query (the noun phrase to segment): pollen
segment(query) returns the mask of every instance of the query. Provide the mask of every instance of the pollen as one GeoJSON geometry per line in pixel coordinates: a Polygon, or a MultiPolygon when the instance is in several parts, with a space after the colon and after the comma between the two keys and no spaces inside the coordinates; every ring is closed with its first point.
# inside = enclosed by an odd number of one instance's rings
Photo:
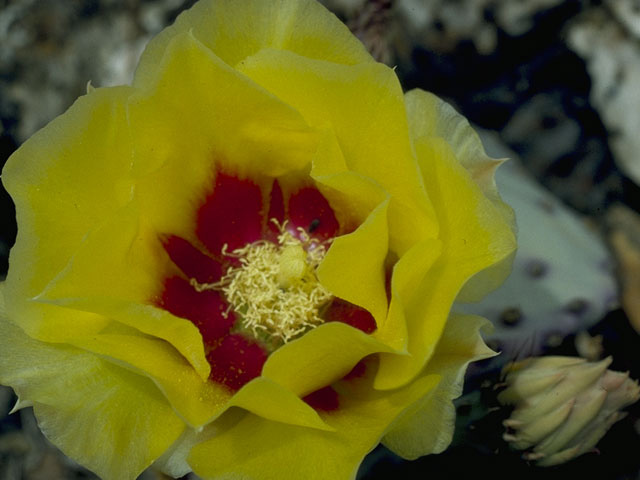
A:
{"type": "Polygon", "coordinates": [[[316,270],[325,255],[329,241],[320,242],[310,237],[304,229],[287,230],[287,222],[280,224],[272,219],[280,231],[276,242],[260,240],[229,252],[223,247],[223,255],[237,259],[236,266],[229,267],[226,273],[218,282],[210,284],[199,284],[193,278],[191,282],[198,291],[213,289],[222,291],[231,308],[239,318],[241,329],[250,331],[254,337],[266,340],[270,343],[285,343],[297,337],[306,331],[323,323],[320,313],[323,308],[332,298],[331,293],[318,281],[316,270]]]}

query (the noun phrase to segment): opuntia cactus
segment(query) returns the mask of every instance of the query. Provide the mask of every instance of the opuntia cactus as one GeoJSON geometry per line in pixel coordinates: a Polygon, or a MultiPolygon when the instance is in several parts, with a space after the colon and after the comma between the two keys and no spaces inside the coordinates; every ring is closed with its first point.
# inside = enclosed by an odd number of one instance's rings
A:
{"type": "Polygon", "coordinates": [[[499,168],[496,177],[502,197],[514,209],[518,226],[518,248],[511,275],[501,287],[476,304],[459,305],[464,312],[481,315],[492,321],[496,330],[486,337],[491,347],[503,353],[492,364],[505,363],[517,357],[541,355],[546,347],[555,346],[566,336],[593,326],[616,304],[618,295],[613,270],[614,260],[595,230],[590,229],[582,219],[532,179],[518,163],[514,153],[509,151],[492,134],[484,133],[482,139],[488,154],[495,158],[512,158],[499,168]]]}

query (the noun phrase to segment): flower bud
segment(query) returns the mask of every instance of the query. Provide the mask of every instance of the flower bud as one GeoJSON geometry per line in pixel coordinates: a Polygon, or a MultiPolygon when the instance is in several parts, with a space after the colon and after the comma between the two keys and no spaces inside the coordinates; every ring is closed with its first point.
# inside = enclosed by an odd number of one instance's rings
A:
{"type": "Polygon", "coordinates": [[[502,422],[508,431],[502,437],[515,449],[524,450],[523,459],[535,461],[538,466],[550,466],[563,463],[592,450],[612,425],[626,415],[621,409],[636,402],[640,397],[640,388],[637,381],[630,379],[628,373],[615,372],[607,369],[612,360],[611,356],[599,362],[592,362],[576,357],[549,356],[549,357],[530,358],[507,365],[503,370],[507,388],[498,395],[500,404],[516,406],[509,419],[502,422]]]}

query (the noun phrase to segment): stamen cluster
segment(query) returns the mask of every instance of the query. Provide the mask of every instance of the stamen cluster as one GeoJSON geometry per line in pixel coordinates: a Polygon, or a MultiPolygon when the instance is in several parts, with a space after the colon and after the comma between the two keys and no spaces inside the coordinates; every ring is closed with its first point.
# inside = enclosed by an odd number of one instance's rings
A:
{"type": "Polygon", "coordinates": [[[237,259],[238,266],[230,266],[224,276],[217,282],[209,284],[199,284],[192,278],[192,284],[198,291],[219,290],[223,293],[232,310],[241,317],[241,327],[252,332],[255,337],[284,343],[325,322],[320,315],[323,308],[334,297],[318,280],[316,270],[324,257],[330,241],[322,242],[310,238],[304,229],[287,230],[287,222],[281,225],[273,219],[279,230],[277,243],[265,240],[260,240],[229,252],[223,247],[223,255],[237,259]]]}

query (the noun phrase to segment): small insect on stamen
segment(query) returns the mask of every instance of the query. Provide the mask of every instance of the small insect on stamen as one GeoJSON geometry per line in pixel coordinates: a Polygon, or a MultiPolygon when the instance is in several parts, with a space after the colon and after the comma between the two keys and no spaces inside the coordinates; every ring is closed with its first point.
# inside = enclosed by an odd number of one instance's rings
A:
{"type": "Polygon", "coordinates": [[[320,220],[318,219],[313,219],[308,228],[308,232],[311,233],[312,233],[318,228],[320,224],[320,220]]]}

